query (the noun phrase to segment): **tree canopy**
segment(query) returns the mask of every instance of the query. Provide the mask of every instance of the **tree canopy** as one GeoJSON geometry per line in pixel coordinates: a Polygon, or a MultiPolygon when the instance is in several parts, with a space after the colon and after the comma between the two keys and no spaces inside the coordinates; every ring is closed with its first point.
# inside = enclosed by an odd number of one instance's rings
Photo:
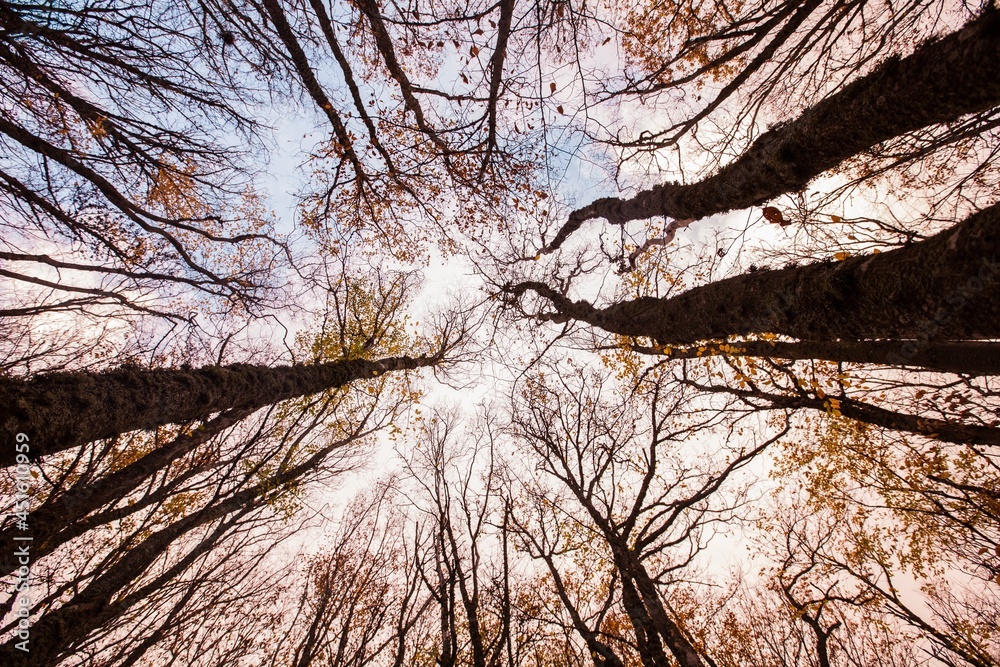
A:
{"type": "Polygon", "coordinates": [[[0,602],[0,663],[5,665],[357,667],[530,667],[998,666],[1000,655],[1000,13],[995,2],[828,0],[746,2],[353,0],[82,0],[41,3],[0,0],[0,602]]]}

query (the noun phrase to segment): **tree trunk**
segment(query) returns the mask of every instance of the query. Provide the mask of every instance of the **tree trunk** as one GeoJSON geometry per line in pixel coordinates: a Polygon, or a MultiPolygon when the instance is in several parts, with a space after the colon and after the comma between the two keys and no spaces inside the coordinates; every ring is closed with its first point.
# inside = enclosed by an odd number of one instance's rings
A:
{"type": "MultiPolygon", "coordinates": [[[[277,402],[343,386],[357,380],[378,376],[390,371],[432,366],[441,361],[441,355],[413,358],[405,356],[374,360],[345,360],[313,365],[268,367],[248,365],[214,366],[185,370],[123,368],[98,374],[82,372],[53,373],[28,379],[0,378],[0,442],[13,443],[18,432],[29,434],[31,457],[38,457],[135,430],[150,429],[166,424],[191,422],[204,419],[214,413],[231,410],[254,410],[277,402]]],[[[16,462],[13,444],[0,448],[0,465],[8,466],[16,462]]]]}
{"type": "MultiPolygon", "coordinates": [[[[599,309],[584,301],[573,301],[543,283],[528,282],[506,287],[506,291],[517,298],[530,289],[549,300],[557,312],[539,315],[540,319],[562,322],[576,319],[625,336],[647,336],[664,345],[682,345],[739,335],[774,333],[809,341],[888,339],[910,341],[917,352],[936,340],[984,340],[1000,338],[1000,301],[997,287],[1000,280],[1000,203],[922,242],[880,254],[851,258],[843,261],[741,275],[693,289],[670,299],[643,297],[599,309]]],[[[908,366],[905,352],[895,363],[908,366]]]]}
{"type": "Polygon", "coordinates": [[[920,368],[933,371],[972,375],[1000,375],[1000,342],[939,342],[912,340],[894,341],[847,340],[833,341],[806,341],[794,342],[753,340],[726,344],[710,343],[706,345],[674,348],[633,345],[627,348],[639,353],[657,355],[672,359],[690,359],[717,356],[752,357],[791,360],[812,360],[920,368]]]}
{"type": "MultiPolygon", "coordinates": [[[[623,601],[634,627],[637,623],[645,628],[648,644],[655,649],[652,664],[658,664],[663,658],[659,640],[651,641],[658,636],[663,640],[680,667],[706,667],[706,663],[696,649],[688,640],[680,628],[668,615],[662,604],[656,587],[643,566],[633,554],[616,548],[615,561],[622,578],[623,601]]],[[[640,642],[640,653],[644,653],[640,642]]]]}
{"type": "Polygon", "coordinates": [[[927,42],[905,59],[891,58],[871,73],[816,104],[790,123],[764,133],[741,157],[712,176],[692,185],[663,184],[628,199],[603,198],[575,211],[542,252],[553,252],[588,219],[603,218],[614,224],[663,215],[678,219],[697,219],[726,211],[758,205],[784,193],[799,191],[814,177],[878,143],[927,126],[952,121],[964,115],[984,111],[1000,103],[1000,11],[988,10],[983,16],[940,40],[927,42]]]}

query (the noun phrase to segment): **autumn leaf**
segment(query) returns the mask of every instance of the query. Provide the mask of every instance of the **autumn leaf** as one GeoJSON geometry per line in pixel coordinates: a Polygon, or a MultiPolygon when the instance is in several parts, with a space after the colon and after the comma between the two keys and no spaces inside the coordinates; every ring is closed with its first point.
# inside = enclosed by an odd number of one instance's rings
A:
{"type": "Polygon", "coordinates": [[[784,224],[785,220],[780,210],[774,207],[764,207],[763,212],[764,218],[769,222],[776,224],[784,224]]]}
{"type": "Polygon", "coordinates": [[[480,51],[478,47],[474,46],[470,47],[470,54],[472,57],[476,57],[480,51]]]}
{"type": "Polygon", "coordinates": [[[553,93],[556,91],[557,87],[556,83],[555,82],[551,82],[550,85],[550,92],[553,93]]]}

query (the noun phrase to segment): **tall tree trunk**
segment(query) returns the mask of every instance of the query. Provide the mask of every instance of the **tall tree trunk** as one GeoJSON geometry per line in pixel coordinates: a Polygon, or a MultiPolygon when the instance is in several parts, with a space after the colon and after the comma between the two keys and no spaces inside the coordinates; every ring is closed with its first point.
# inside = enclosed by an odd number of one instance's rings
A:
{"type": "MultiPolygon", "coordinates": [[[[636,646],[643,667],[670,667],[659,636],[638,593],[635,588],[632,580],[619,569],[622,574],[622,604],[629,618],[636,640],[636,646]]],[[[699,664],[693,667],[703,667],[699,664]]]]}
{"type": "MultiPolygon", "coordinates": [[[[633,554],[624,549],[615,549],[615,561],[622,578],[623,602],[638,636],[638,626],[645,630],[647,649],[653,649],[649,667],[660,664],[664,660],[660,640],[668,648],[680,667],[705,667],[706,663],[678,626],[669,616],[663,606],[656,587],[642,565],[633,554]]],[[[640,653],[644,652],[640,641],[640,653]]],[[[647,662],[644,656],[643,663],[647,662]]]]}
{"type": "MultiPolygon", "coordinates": [[[[918,350],[935,340],[979,340],[1000,338],[1000,257],[1000,203],[922,242],[880,254],[851,258],[843,261],[741,275],[693,289],[670,299],[643,297],[599,309],[584,301],[573,301],[544,283],[526,282],[504,288],[516,298],[531,290],[547,299],[557,312],[538,315],[539,319],[561,322],[576,319],[625,336],[647,336],[664,345],[682,345],[739,335],[773,333],[810,341],[889,339],[913,341],[918,350]]],[[[904,357],[897,364],[908,365],[904,357]]]]}
{"type": "Polygon", "coordinates": [[[711,177],[690,185],[662,184],[628,199],[603,198],[571,213],[566,223],[542,252],[553,252],[588,219],[603,218],[614,224],[663,215],[678,219],[698,219],[712,214],[758,205],[782,194],[801,190],[814,177],[878,143],[923,127],[951,121],[964,115],[984,111],[1000,103],[1000,11],[988,10],[983,16],[940,40],[927,42],[905,59],[891,58],[869,74],[807,110],[794,121],[763,134],[741,157],[711,177]]]}
{"type": "MultiPolygon", "coordinates": [[[[691,359],[715,356],[752,357],[791,360],[813,360],[921,368],[934,371],[973,375],[1000,375],[1000,343],[979,341],[943,342],[912,340],[896,340],[874,341],[869,340],[801,341],[795,342],[754,340],[726,344],[712,343],[701,346],[675,347],[632,345],[628,349],[644,354],[658,355],[670,359],[691,359]]],[[[608,346],[600,349],[616,349],[608,346]]]]}
{"type": "MultiPolygon", "coordinates": [[[[375,377],[391,371],[433,366],[442,360],[442,354],[413,358],[405,356],[373,360],[345,360],[313,365],[268,367],[248,365],[214,366],[185,370],[123,368],[102,373],[71,372],[46,374],[29,379],[0,378],[0,442],[13,443],[17,432],[23,432],[29,435],[31,456],[36,457],[61,451],[96,440],[139,429],[152,429],[165,424],[194,422],[217,412],[233,410],[254,410],[276,402],[343,386],[357,380],[375,377]]],[[[9,466],[16,462],[15,447],[0,447],[0,465],[9,466]]]]}
{"type": "MultiPolygon", "coordinates": [[[[1000,428],[982,425],[957,423],[939,419],[914,415],[887,409],[865,402],[843,397],[838,399],[838,410],[843,416],[857,421],[892,430],[903,431],[922,435],[946,442],[968,445],[988,445],[1000,448],[1000,428]]],[[[780,396],[769,396],[765,394],[759,397],[770,402],[775,409],[796,409],[807,408],[819,411],[828,411],[827,399],[808,397],[780,396]]]]}
{"type": "Polygon", "coordinates": [[[853,420],[887,429],[908,432],[938,439],[942,441],[968,445],[988,445],[1000,447],[1000,427],[973,423],[963,423],[928,417],[923,417],[885,408],[845,396],[827,396],[822,398],[803,392],[797,395],[767,393],[757,387],[743,388],[724,386],[707,386],[691,380],[682,380],[683,384],[707,393],[726,393],[740,398],[763,409],[795,410],[810,409],[822,412],[835,412],[853,420]]]}

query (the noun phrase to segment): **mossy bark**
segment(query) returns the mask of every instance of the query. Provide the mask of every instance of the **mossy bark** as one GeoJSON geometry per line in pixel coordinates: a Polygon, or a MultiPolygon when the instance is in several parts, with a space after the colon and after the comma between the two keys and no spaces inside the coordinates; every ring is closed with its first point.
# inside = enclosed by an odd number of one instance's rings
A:
{"type": "Polygon", "coordinates": [[[231,410],[254,410],[277,402],[343,386],[357,380],[368,379],[388,372],[435,365],[441,358],[400,356],[376,360],[345,360],[313,365],[271,367],[248,365],[212,366],[189,370],[124,368],[102,373],[72,372],[47,374],[28,379],[0,378],[0,444],[0,466],[15,464],[15,434],[23,432],[29,435],[31,457],[38,457],[130,431],[152,429],[165,424],[200,421],[215,413],[231,410]]]}
{"type": "Polygon", "coordinates": [[[782,194],[802,190],[811,179],[882,141],[931,125],[953,121],[963,115],[980,112],[1000,104],[1000,11],[992,10],[941,40],[928,42],[904,59],[890,58],[870,74],[850,84],[805,111],[798,119],[764,133],[742,156],[712,176],[694,184],[662,184],[628,199],[602,198],[570,214],[568,220],[542,252],[552,252],[588,219],[603,218],[614,224],[663,215],[678,219],[697,219],[722,212],[759,205],[782,194]]]}
{"type": "MultiPolygon", "coordinates": [[[[602,309],[583,301],[573,301],[543,283],[527,282],[506,288],[515,297],[532,290],[550,301],[556,312],[540,316],[553,321],[580,320],[618,334],[650,337],[664,345],[683,345],[740,335],[775,333],[807,341],[886,339],[909,341],[918,351],[932,341],[1000,340],[1000,207],[995,205],[922,242],[880,254],[780,270],[756,272],[718,281],[667,299],[647,297],[621,302],[602,309]]],[[[906,355],[902,353],[897,365],[907,365],[906,355]]]]}

